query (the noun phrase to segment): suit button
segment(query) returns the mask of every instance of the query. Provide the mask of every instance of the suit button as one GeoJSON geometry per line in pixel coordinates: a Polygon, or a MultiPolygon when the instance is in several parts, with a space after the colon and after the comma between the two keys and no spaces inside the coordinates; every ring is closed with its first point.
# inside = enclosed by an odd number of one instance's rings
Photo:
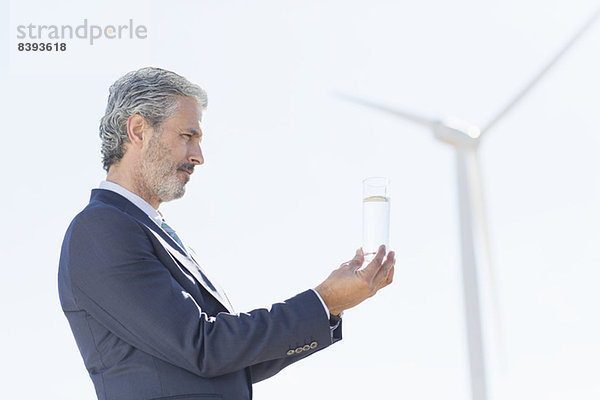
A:
{"type": "Polygon", "coordinates": [[[288,351],[287,354],[288,356],[292,356],[291,355],[295,354],[295,351],[292,349],[288,351]]]}
{"type": "Polygon", "coordinates": [[[303,348],[301,347],[299,347],[295,349],[295,353],[298,354],[302,352],[303,350],[303,348]]]}
{"type": "Polygon", "coordinates": [[[318,345],[319,344],[315,341],[314,341],[310,344],[310,348],[313,349],[315,349],[318,345]]]}
{"type": "Polygon", "coordinates": [[[306,345],[302,347],[303,351],[306,351],[310,350],[310,345],[306,345]]]}

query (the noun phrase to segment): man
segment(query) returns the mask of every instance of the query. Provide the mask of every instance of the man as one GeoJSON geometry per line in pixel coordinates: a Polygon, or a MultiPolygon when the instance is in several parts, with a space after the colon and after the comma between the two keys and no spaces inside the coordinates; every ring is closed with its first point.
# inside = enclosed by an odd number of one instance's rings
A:
{"type": "Polygon", "coordinates": [[[381,246],[374,260],[361,270],[363,255],[360,248],[352,260],[344,264],[319,285],[271,307],[238,314],[234,312],[224,293],[211,282],[196,261],[193,253],[166,222],[158,210],[161,203],[182,197],[195,167],[203,164],[200,121],[206,105],[206,96],[203,90],[175,73],[157,68],[144,68],[124,75],[111,86],[106,112],[100,124],[104,168],[109,173],[98,189],[94,189],[88,206],[74,218],[66,233],[61,251],[58,277],[60,300],[99,398],[110,400],[215,398],[233,400],[251,399],[253,383],[272,376],[283,368],[341,339],[341,312],[365,300],[392,281],[395,259],[392,251],[385,258],[385,247],[381,246]]]}

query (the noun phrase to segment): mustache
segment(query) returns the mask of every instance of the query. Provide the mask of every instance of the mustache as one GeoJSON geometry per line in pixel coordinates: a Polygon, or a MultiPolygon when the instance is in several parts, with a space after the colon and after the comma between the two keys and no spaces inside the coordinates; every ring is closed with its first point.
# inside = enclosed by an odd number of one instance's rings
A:
{"type": "Polygon", "coordinates": [[[183,163],[179,164],[177,169],[180,170],[184,170],[189,172],[192,173],[194,169],[195,165],[191,163],[183,163]]]}

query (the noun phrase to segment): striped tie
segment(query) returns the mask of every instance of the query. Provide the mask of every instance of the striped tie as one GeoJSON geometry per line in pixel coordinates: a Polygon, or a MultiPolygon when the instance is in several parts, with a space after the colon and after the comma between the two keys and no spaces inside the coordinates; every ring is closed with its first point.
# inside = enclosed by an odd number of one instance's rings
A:
{"type": "Polygon", "coordinates": [[[183,243],[176,233],[163,219],[161,225],[162,229],[180,246],[183,250],[187,252],[187,250],[183,243]]]}

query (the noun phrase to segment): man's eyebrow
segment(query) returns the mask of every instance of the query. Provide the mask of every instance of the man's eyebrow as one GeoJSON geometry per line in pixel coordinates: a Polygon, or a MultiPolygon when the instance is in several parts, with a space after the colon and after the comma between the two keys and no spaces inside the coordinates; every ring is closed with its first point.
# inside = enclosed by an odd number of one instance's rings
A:
{"type": "Polygon", "coordinates": [[[202,132],[194,128],[189,128],[185,130],[191,133],[196,136],[201,136],[203,135],[202,132]]]}

